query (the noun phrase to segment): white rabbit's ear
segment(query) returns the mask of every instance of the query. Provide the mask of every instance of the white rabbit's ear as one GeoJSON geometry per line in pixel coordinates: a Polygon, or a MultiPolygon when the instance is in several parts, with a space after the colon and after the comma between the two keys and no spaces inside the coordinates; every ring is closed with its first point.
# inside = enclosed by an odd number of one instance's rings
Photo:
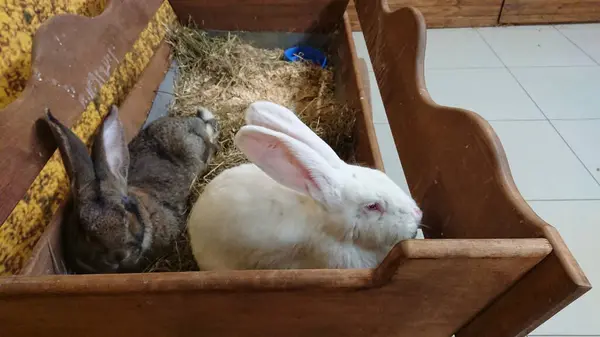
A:
{"type": "Polygon", "coordinates": [[[251,104],[247,109],[245,115],[247,125],[253,125],[260,126],[283,133],[297,140],[302,142],[318,153],[334,168],[339,168],[342,163],[341,159],[337,155],[329,145],[318,136],[296,116],[294,112],[280,105],[266,101],[258,101],[251,104]]]}
{"type": "Polygon", "coordinates": [[[279,183],[298,192],[311,196],[312,198],[325,204],[335,202],[339,184],[336,170],[331,167],[319,154],[303,143],[282,133],[259,126],[243,126],[236,135],[235,140],[236,145],[248,158],[252,162],[260,168],[273,179],[279,183]]]}

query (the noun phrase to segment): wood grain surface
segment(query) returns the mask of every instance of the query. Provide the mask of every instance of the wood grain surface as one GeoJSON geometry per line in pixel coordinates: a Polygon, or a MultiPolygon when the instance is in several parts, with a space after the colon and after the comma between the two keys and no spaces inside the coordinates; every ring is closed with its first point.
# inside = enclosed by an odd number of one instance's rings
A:
{"type": "MultiPolygon", "coordinates": [[[[365,98],[372,108],[372,104],[370,92],[371,85],[369,76],[369,72],[367,64],[367,62],[371,62],[364,59],[362,57],[359,61],[359,71],[361,75],[364,95],[365,95],[365,98]]],[[[374,86],[377,83],[373,83],[374,86]]]]}
{"type": "Polygon", "coordinates": [[[54,16],[67,13],[89,16],[99,15],[105,9],[106,0],[2,0],[0,4],[0,8],[2,29],[0,31],[0,60],[0,109],[2,109],[17,98],[24,89],[31,74],[31,57],[33,36],[37,30],[45,21],[54,16]]]}
{"type": "Polygon", "coordinates": [[[169,0],[179,19],[185,24],[191,17],[198,27],[213,30],[244,31],[278,31],[312,33],[332,32],[341,22],[340,20],[348,4],[348,0],[246,0],[242,1],[232,0],[169,0]]]}
{"type": "Polygon", "coordinates": [[[546,237],[553,246],[553,255],[537,266],[524,279],[503,295],[470,323],[471,330],[464,330],[465,336],[486,336],[493,330],[497,336],[513,336],[508,331],[521,335],[526,333],[588,290],[591,285],[558,234],[532,211],[516,189],[502,146],[491,126],[477,114],[466,110],[439,106],[432,101],[425,86],[423,65],[426,40],[426,29],[422,15],[412,7],[390,12],[383,1],[357,0],[356,5],[390,125],[411,192],[423,209],[426,236],[434,238],[505,238],[546,237]],[[550,277],[558,279],[552,288],[541,284],[550,277]],[[492,322],[509,321],[506,325],[490,327],[492,322]]]}
{"type": "Polygon", "coordinates": [[[505,0],[500,19],[500,23],[505,24],[533,24],[556,23],[585,22],[595,22],[600,21],[600,0],[505,0]]]}
{"type": "MultiPolygon", "coordinates": [[[[494,26],[498,24],[498,20],[502,8],[503,0],[463,0],[459,1],[453,0],[389,0],[388,3],[390,10],[396,10],[405,7],[414,7],[421,11],[429,28],[471,27],[488,26],[494,26]]],[[[348,9],[353,31],[360,31],[360,21],[357,16],[354,1],[355,0],[351,0],[348,9]]]]}
{"type": "Polygon", "coordinates": [[[464,240],[417,240],[398,244],[392,257],[377,270],[314,270],[232,271],[148,274],[53,276],[0,278],[0,323],[5,334],[12,336],[32,336],[43,330],[45,336],[61,336],[68,333],[78,336],[184,336],[199,334],[206,336],[261,336],[269,335],[296,336],[405,336],[425,337],[449,336],[548,254],[551,248],[545,239],[510,239],[506,240],[470,240],[466,248],[464,240]]]}

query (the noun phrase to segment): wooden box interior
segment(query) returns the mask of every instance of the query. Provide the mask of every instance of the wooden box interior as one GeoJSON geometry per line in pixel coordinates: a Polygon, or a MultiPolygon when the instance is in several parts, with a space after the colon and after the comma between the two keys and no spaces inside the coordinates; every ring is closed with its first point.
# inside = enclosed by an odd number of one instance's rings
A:
{"type": "MultiPolygon", "coordinates": [[[[421,14],[409,7],[390,13],[384,1],[358,0],[356,6],[394,138],[413,195],[424,210],[427,240],[408,240],[397,244],[380,266],[372,270],[296,270],[160,273],[105,275],[55,275],[53,258],[60,258],[59,229],[62,211],[57,212],[21,275],[0,278],[0,324],[5,335],[17,336],[74,334],[89,336],[162,336],[198,334],[220,336],[257,336],[274,335],[297,336],[523,336],[590,288],[588,282],[555,229],[542,221],[526,204],[514,185],[502,147],[490,126],[473,112],[435,105],[427,93],[423,76],[425,25],[421,14]]],[[[344,13],[348,0],[220,1],[171,0],[171,4],[179,19],[186,23],[190,16],[201,28],[222,31],[301,33],[310,36],[335,35],[336,66],[341,90],[340,97],[358,110],[356,131],[358,160],[381,170],[383,166],[374,131],[361,63],[355,53],[348,17],[344,13]]],[[[156,89],[168,64],[168,46],[160,46],[135,88],[120,107],[130,136],[142,125],[156,89]]],[[[80,29],[103,29],[100,21],[90,21],[80,29]]]]}

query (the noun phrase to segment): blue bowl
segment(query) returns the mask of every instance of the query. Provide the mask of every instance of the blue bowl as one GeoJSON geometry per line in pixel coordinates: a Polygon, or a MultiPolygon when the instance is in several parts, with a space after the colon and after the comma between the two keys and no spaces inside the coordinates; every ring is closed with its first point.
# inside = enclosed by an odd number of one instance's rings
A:
{"type": "Polygon", "coordinates": [[[301,60],[305,60],[310,61],[319,66],[325,68],[327,61],[325,54],[319,50],[311,47],[305,46],[296,46],[286,49],[284,52],[284,59],[288,61],[293,62],[301,60]]]}

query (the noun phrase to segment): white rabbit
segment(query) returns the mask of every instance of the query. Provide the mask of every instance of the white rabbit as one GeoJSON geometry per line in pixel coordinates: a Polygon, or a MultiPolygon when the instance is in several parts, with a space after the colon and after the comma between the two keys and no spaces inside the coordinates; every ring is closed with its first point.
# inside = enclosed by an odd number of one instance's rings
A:
{"type": "Polygon", "coordinates": [[[188,225],[192,249],[199,267],[204,270],[247,269],[354,268],[371,268],[377,266],[398,241],[415,237],[423,215],[414,200],[381,171],[344,163],[326,143],[297,118],[293,112],[274,103],[259,101],[250,105],[246,112],[246,125],[236,134],[235,143],[253,164],[245,164],[224,171],[210,182],[192,209],[188,225]]]}

